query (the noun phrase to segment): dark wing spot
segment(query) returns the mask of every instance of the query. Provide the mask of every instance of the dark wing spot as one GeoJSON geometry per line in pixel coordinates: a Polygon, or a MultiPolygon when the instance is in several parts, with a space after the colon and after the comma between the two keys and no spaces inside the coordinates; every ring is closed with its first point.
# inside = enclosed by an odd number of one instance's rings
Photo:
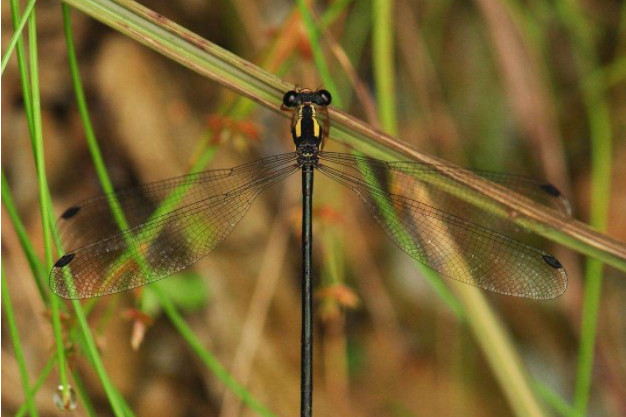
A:
{"type": "Polygon", "coordinates": [[[69,264],[75,256],[76,255],[71,253],[63,256],[54,264],[54,267],[60,268],[65,266],[69,264]]]}
{"type": "Polygon", "coordinates": [[[552,196],[557,197],[561,196],[561,193],[554,185],[547,183],[542,185],[541,184],[540,188],[552,196]]]}
{"type": "Polygon", "coordinates": [[[559,269],[563,267],[562,265],[557,259],[550,255],[542,255],[543,260],[549,265],[554,268],[557,269],[559,269]]]}
{"type": "Polygon", "coordinates": [[[68,219],[72,217],[78,213],[80,211],[81,207],[79,206],[73,206],[69,208],[60,216],[64,219],[68,219]]]}

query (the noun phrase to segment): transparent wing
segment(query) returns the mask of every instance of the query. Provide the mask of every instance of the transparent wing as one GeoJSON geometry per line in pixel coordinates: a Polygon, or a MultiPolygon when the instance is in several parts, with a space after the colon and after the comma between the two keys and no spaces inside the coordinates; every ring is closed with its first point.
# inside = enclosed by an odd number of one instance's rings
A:
{"type": "Polygon", "coordinates": [[[57,261],[50,275],[50,286],[55,293],[66,298],[86,298],[110,294],[147,284],[170,275],[185,268],[206,255],[228,236],[261,191],[299,170],[293,153],[265,158],[233,169],[208,171],[123,190],[115,194],[129,227],[121,232],[108,205],[109,196],[100,196],[68,209],[59,220],[70,242],[82,242],[81,246],[69,252],[57,261]]]}
{"type": "Polygon", "coordinates": [[[114,196],[120,210],[124,215],[127,226],[131,228],[175,209],[215,195],[219,195],[247,184],[255,178],[296,160],[295,152],[267,157],[253,162],[229,169],[210,170],[202,172],[145,184],[116,191],[113,195],[102,194],[84,201],[67,209],[59,218],[58,225],[65,248],[77,248],[108,237],[119,231],[119,223],[110,207],[109,201],[114,196]]]}
{"type": "MultiPolygon", "coordinates": [[[[461,216],[467,215],[468,208],[474,206],[454,196],[464,192],[462,188],[455,187],[454,191],[455,195],[451,195],[451,187],[450,180],[436,167],[418,162],[406,161],[383,161],[372,158],[344,153],[322,152],[319,158],[337,166],[348,168],[356,168],[364,164],[369,167],[370,177],[376,177],[376,181],[384,187],[388,185],[394,193],[406,195],[416,191],[413,182],[417,181],[424,185],[429,185],[428,192],[437,196],[433,199],[440,201],[451,200],[447,205],[450,210],[454,210],[461,216]],[[394,173],[405,174],[403,181],[395,181],[394,173]],[[408,177],[413,177],[416,181],[410,181],[408,177]]],[[[501,185],[527,197],[536,202],[561,212],[566,215],[571,216],[571,205],[567,198],[552,184],[535,178],[511,174],[446,166],[443,170],[447,172],[468,173],[478,176],[501,185]]],[[[488,224],[502,218],[479,210],[480,217],[488,219],[488,224]]]]}
{"type": "MultiPolygon", "coordinates": [[[[457,197],[452,193],[463,193],[462,187],[453,183],[436,170],[425,165],[408,162],[387,162],[365,157],[324,152],[320,157],[319,171],[352,189],[364,203],[394,242],[407,254],[446,277],[499,293],[537,299],[547,299],[557,297],[566,289],[567,281],[565,270],[556,258],[542,251],[510,238],[473,221],[489,222],[498,217],[479,209],[457,197]]],[[[515,189],[533,189],[531,181],[521,177],[500,176],[500,183],[514,184],[515,189]]]]}

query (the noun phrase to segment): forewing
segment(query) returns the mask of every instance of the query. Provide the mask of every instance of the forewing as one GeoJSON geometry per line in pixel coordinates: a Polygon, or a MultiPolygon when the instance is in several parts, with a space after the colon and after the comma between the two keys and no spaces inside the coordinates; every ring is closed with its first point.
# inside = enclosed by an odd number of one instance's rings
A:
{"type": "Polygon", "coordinates": [[[372,183],[377,184],[391,194],[403,195],[421,201],[426,198],[433,202],[435,207],[469,221],[522,239],[527,237],[524,230],[509,219],[481,209],[464,198],[468,191],[465,185],[453,180],[442,172],[458,175],[476,175],[497,183],[525,196],[538,203],[556,210],[566,215],[570,214],[570,204],[557,188],[548,183],[529,177],[484,171],[477,171],[456,167],[436,167],[421,163],[400,161],[387,162],[367,157],[341,153],[321,152],[320,159],[325,163],[372,183]],[[358,169],[367,166],[366,170],[358,169]]]}
{"type": "MultiPolygon", "coordinates": [[[[50,286],[55,293],[65,298],[86,298],[115,293],[147,284],[170,275],[187,267],[206,255],[228,236],[249,208],[255,198],[261,191],[299,170],[293,159],[286,159],[279,164],[271,163],[275,156],[256,162],[257,171],[241,167],[232,169],[230,184],[225,171],[218,175],[216,170],[205,172],[204,190],[215,194],[202,194],[198,182],[194,182],[183,196],[176,188],[188,183],[182,179],[201,180],[189,176],[144,186],[141,190],[154,197],[164,195],[167,203],[173,192],[179,202],[174,210],[152,215],[128,192],[122,194],[121,205],[137,219],[147,215],[148,221],[132,220],[136,223],[124,231],[106,230],[106,237],[69,252],[57,261],[50,275],[50,286]],[[215,174],[217,179],[208,182],[209,173],[215,174]],[[188,195],[189,190],[194,192],[193,196],[188,195]],[[247,173],[241,173],[239,168],[247,173]]],[[[82,205],[81,209],[87,207],[90,216],[104,215],[105,211],[98,210],[92,205],[82,205]]],[[[99,223],[90,236],[100,235],[103,229],[99,223]]],[[[100,222],[96,216],[90,219],[95,223],[100,222]]],[[[83,222],[89,222],[85,214],[83,222]]]]}
{"type": "MultiPolygon", "coordinates": [[[[551,255],[468,220],[465,215],[474,220],[482,210],[466,211],[463,217],[448,212],[459,208],[449,204],[459,204],[460,199],[451,195],[452,191],[461,192],[452,184],[439,180],[431,170],[424,170],[425,179],[417,179],[415,173],[419,167],[399,162],[389,163],[369,158],[353,157],[349,155],[325,153],[318,168],[323,173],[353,190],[396,244],[410,256],[447,277],[498,293],[538,299],[554,298],[562,293],[567,285],[566,273],[560,263],[551,255]]],[[[489,214],[488,219],[497,217],[489,214]]]]}
{"type": "Polygon", "coordinates": [[[254,178],[296,161],[294,152],[265,158],[243,165],[228,169],[211,170],[141,185],[119,190],[110,195],[104,194],[86,200],[67,209],[58,220],[58,224],[63,242],[66,248],[74,249],[106,238],[118,232],[122,223],[127,229],[139,225],[164,214],[206,198],[223,194],[231,190],[235,190],[250,183],[254,178]],[[117,205],[119,213],[123,213],[123,220],[118,219],[111,208],[111,204],[117,205]]]}
{"type": "Polygon", "coordinates": [[[571,204],[556,186],[548,182],[525,176],[495,172],[484,171],[480,170],[467,170],[478,176],[482,177],[490,181],[494,182],[525,196],[534,201],[558,211],[570,217],[572,213],[571,204]]]}

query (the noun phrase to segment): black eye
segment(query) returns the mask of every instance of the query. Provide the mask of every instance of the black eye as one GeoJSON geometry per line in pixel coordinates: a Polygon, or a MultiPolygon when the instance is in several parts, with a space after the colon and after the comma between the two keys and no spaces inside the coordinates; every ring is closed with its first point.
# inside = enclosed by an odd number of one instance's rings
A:
{"type": "Polygon", "coordinates": [[[325,90],[321,89],[323,90],[318,90],[317,93],[320,98],[322,102],[318,104],[329,106],[332,100],[332,97],[329,91],[325,90]]]}
{"type": "Polygon", "coordinates": [[[298,95],[295,91],[289,91],[284,95],[283,100],[283,104],[284,106],[289,108],[294,107],[297,105],[297,101],[298,95]]]}

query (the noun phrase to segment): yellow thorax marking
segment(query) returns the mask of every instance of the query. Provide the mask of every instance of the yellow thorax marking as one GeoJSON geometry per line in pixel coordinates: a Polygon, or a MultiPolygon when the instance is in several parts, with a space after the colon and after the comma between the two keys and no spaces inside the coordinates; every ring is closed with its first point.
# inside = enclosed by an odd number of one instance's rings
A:
{"type": "Polygon", "coordinates": [[[320,126],[317,120],[316,115],[316,109],[314,105],[311,106],[312,110],[312,114],[314,130],[314,135],[316,138],[319,137],[320,131],[320,126]]]}
{"type": "MultiPolygon", "coordinates": [[[[302,118],[302,105],[298,110],[298,114],[294,125],[295,133],[296,138],[300,138],[302,134],[301,124],[302,118]]],[[[314,132],[314,137],[319,137],[320,133],[320,126],[317,120],[316,115],[316,109],[314,105],[310,105],[312,112],[312,116],[314,132]]]]}
{"type": "Polygon", "coordinates": [[[295,130],[295,136],[298,138],[302,137],[301,136],[301,128],[302,112],[302,108],[301,106],[298,110],[298,114],[297,119],[294,126],[295,130]]]}

